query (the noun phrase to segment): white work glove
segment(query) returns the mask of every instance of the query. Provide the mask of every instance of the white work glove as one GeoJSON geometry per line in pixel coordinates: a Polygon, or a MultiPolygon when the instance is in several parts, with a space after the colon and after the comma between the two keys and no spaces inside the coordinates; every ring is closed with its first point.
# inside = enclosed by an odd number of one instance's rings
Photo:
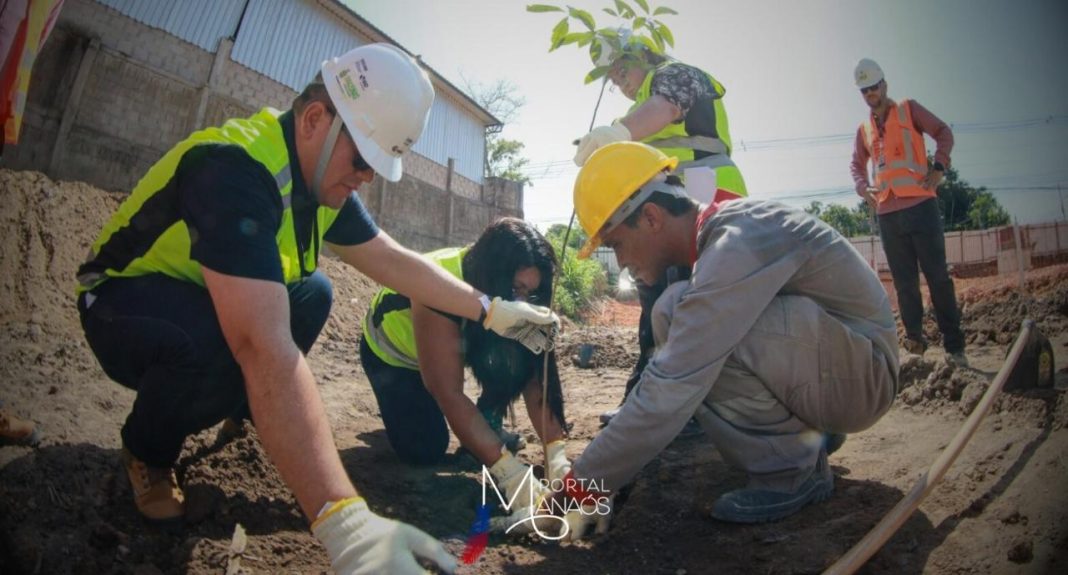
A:
{"type": "Polygon", "coordinates": [[[503,489],[506,502],[510,504],[512,510],[539,504],[543,498],[551,493],[543,484],[534,477],[530,466],[524,463],[502,447],[502,454],[500,458],[490,469],[498,488],[503,489]]]}
{"type": "Polygon", "coordinates": [[[571,470],[572,466],[566,455],[565,448],[566,444],[565,440],[561,439],[549,443],[545,448],[548,467],[546,471],[546,476],[550,483],[550,487],[557,488],[551,484],[555,481],[562,481],[571,470]]]}
{"type": "Polygon", "coordinates": [[[384,573],[407,575],[424,575],[427,571],[417,563],[416,556],[430,560],[446,573],[453,573],[457,566],[456,559],[448,553],[439,541],[412,526],[379,516],[368,509],[365,501],[359,497],[353,497],[336,503],[322,512],[312,525],[313,533],[325,547],[330,558],[333,569],[339,575],[373,574],[384,573]]]}
{"type": "Polygon", "coordinates": [[[567,531],[561,525],[560,537],[568,541],[576,541],[585,537],[593,528],[593,534],[600,535],[607,533],[610,524],[614,502],[614,495],[598,496],[597,504],[582,505],[580,510],[569,511],[564,518],[567,531]]]}
{"type": "Polygon", "coordinates": [[[591,131],[580,140],[574,157],[574,161],[577,166],[582,167],[590,155],[599,148],[611,143],[621,141],[629,141],[632,139],[631,134],[628,128],[618,121],[609,126],[599,126],[591,131]]]}
{"type": "MultiPolygon", "coordinates": [[[[490,531],[514,535],[537,533],[545,538],[554,539],[563,526],[564,518],[553,516],[549,510],[542,509],[544,498],[552,494],[548,492],[542,492],[541,498],[529,506],[524,503],[522,508],[516,509],[508,516],[495,517],[490,520],[490,531]]],[[[571,470],[571,463],[567,458],[565,451],[566,440],[561,439],[550,443],[545,447],[548,465],[546,476],[551,490],[554,480],[559,484],[571,470]]]]}
{"type": "Polygon", "coordinates": [[[518,341],[537,355],[552,349],[559,321],[555,313],[548,308],[517,301],[509,301],[496,296],[489,305],[483,323],[484,328],[491,330],[504,337],[518,341]]]}

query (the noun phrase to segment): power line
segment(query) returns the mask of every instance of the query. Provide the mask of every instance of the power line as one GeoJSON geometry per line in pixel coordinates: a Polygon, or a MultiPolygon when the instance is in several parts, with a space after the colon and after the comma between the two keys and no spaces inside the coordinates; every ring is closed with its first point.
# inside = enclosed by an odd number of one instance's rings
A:
{"type": "MultiPolygon", "coordinates": [[[[1068,115],[1058,114],[1019,120],[1005,120],[984,122],[954,123],[949,124],[955,135],[980,134],[1015,131],[1058,125],[1068,124],[1068,115]]],[[[777,138],[761,140],[739,140],[735,147],[735,152],[747,152],[820,146],[849,143],[857,136],[854,132],[789,138],[777,138]]],[[[551,160],[529,163],[522,168],[522,174],[533,179],[558,177],[578,170],[569,159],[567,160],[551,160]]]]}

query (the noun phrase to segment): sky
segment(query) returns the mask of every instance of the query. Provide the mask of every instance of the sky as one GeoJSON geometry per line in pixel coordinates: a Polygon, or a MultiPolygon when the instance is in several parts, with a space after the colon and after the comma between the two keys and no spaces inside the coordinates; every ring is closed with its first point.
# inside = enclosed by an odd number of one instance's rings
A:
{"type": "MultiPolygon", "coordinates": [[[[676,38],[672,57],[710,73],[724,85],[735,160],[744,174],[751,197],[774,198],[802,208],[813,201],[857,205],[849,168],[856,128],[869,112],[851,78],[858,59],[873,57],[884,69],[890,98],[916,100],[953,127],[956,139],[951,163],[969,184],[987,187],[1020,224],[1063,219],[1068,201],[1068,61],[1068,3],[1061,0],[910,0],[885,1],[807,0],[650,0],[651,7],[668,6],[680,14],[661,16],[676,38]]],[[[572,163],[573,141],[589,130],[602,83],[583,84],[584,75],[592,68],[587,52],[570,45],[548,53],[551,29],[563,15],[526,13],[527,2],[512,0],[342,0],[350,7],[454,84],[510,82],[526,103],[501,135],[523,143],[531,183],[525,189],[525,218],[540,224],[566,222],[571,215],[573,182],[579,169],[572,163]]],[[[593,123],[600,126],[624,115],[631,102],[608,85],[593,123]]],[[[612,0],[573,0],[567,4],[590,11],[599,27],[623,23],[602,11],[612,0]]]]}

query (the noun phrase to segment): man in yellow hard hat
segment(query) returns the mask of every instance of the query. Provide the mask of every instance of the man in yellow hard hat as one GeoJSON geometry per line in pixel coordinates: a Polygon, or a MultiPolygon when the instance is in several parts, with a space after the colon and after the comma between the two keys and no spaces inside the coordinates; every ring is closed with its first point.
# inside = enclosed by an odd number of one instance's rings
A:
{"type": "MultiPolygon", "coordinates": [[[[627,28],[599,32],[602,49],[594,61],[595,72],[604,74],[623,95],[634,102],[625,116],[606,126],[598,126],[579,140],[574,160],[580,167],[597,148],[615,141],[641,141],[657,148],[679,162],[673,170],[683,177],[690,168],[704,168],[715,173],[716,187],[741,196],[747,196],[747,188],[741,172],[731,158],[732,143],[724,100],[726,89],[714,76],[698,68],[653,51],[627,28]]],[[[629,394],[639,380],[653,349],[650,319],[650,309],[669,283],[689,277],[687,267],[667,268],[661,277],[635,281],[641,306],[638,337],[640,354],[626,385],[625,394],[629,394]]],[[[687,191],[702,201],[710,199],[692,185],[687,191]]],[[[606,423],[618,412],[618,407],[601,415],[601,423],[606,423]]],[[[688,435],[700,430],[694,421],[682,433],[688,435]]]]}
{"type": "Polygon", "coordinates": [[[873,271],[846,239],[820,220],[778,202],[744,199],[719,189],[709,206],[697,205],[669,172],[677,162],[646,144],[618,141],[595,151],[578,175],[574,191],[575,211],[589,239],[579,253],[584,258],[599,244],[613,249],[620,264],[636,278],[652,280],[672,265],[692,267],[692,278],[669,286],[653,308],[652,323],[657,350],[621,410],[575,461],[565,486],[568,498],[600,505],[599,512],[571,514],[571,537],[581,536],[586,522],[603,521],[604,495],[625,485],[670,442],[693,415],[727,461],[749,473],[749,485],[717,498],[711,516],[724,521],[750,523],[778,520],[831,495],[834,481],[827,459],[830,436],[861,431],[873,425],[889,408],[898,388],[898,360],[894,320],[886,293],[873,271]]]}

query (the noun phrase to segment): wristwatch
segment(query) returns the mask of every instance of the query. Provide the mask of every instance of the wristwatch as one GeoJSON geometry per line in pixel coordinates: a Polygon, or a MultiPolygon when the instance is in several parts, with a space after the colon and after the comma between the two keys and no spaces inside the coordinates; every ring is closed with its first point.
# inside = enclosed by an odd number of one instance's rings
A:
{"type": "Polygon", "coordinates": [[[492,303],[487,295],[483,294],[479,298],[482,308],[479,319],[479,323],[484,323],[487,317],[489,308],[492,303]]]}
{"type": "Polygon", "coordinates": [[[933,163],[933,169],[940,172],[945,172],[945,166],[940,162],[937,161],[933,163]]]}

